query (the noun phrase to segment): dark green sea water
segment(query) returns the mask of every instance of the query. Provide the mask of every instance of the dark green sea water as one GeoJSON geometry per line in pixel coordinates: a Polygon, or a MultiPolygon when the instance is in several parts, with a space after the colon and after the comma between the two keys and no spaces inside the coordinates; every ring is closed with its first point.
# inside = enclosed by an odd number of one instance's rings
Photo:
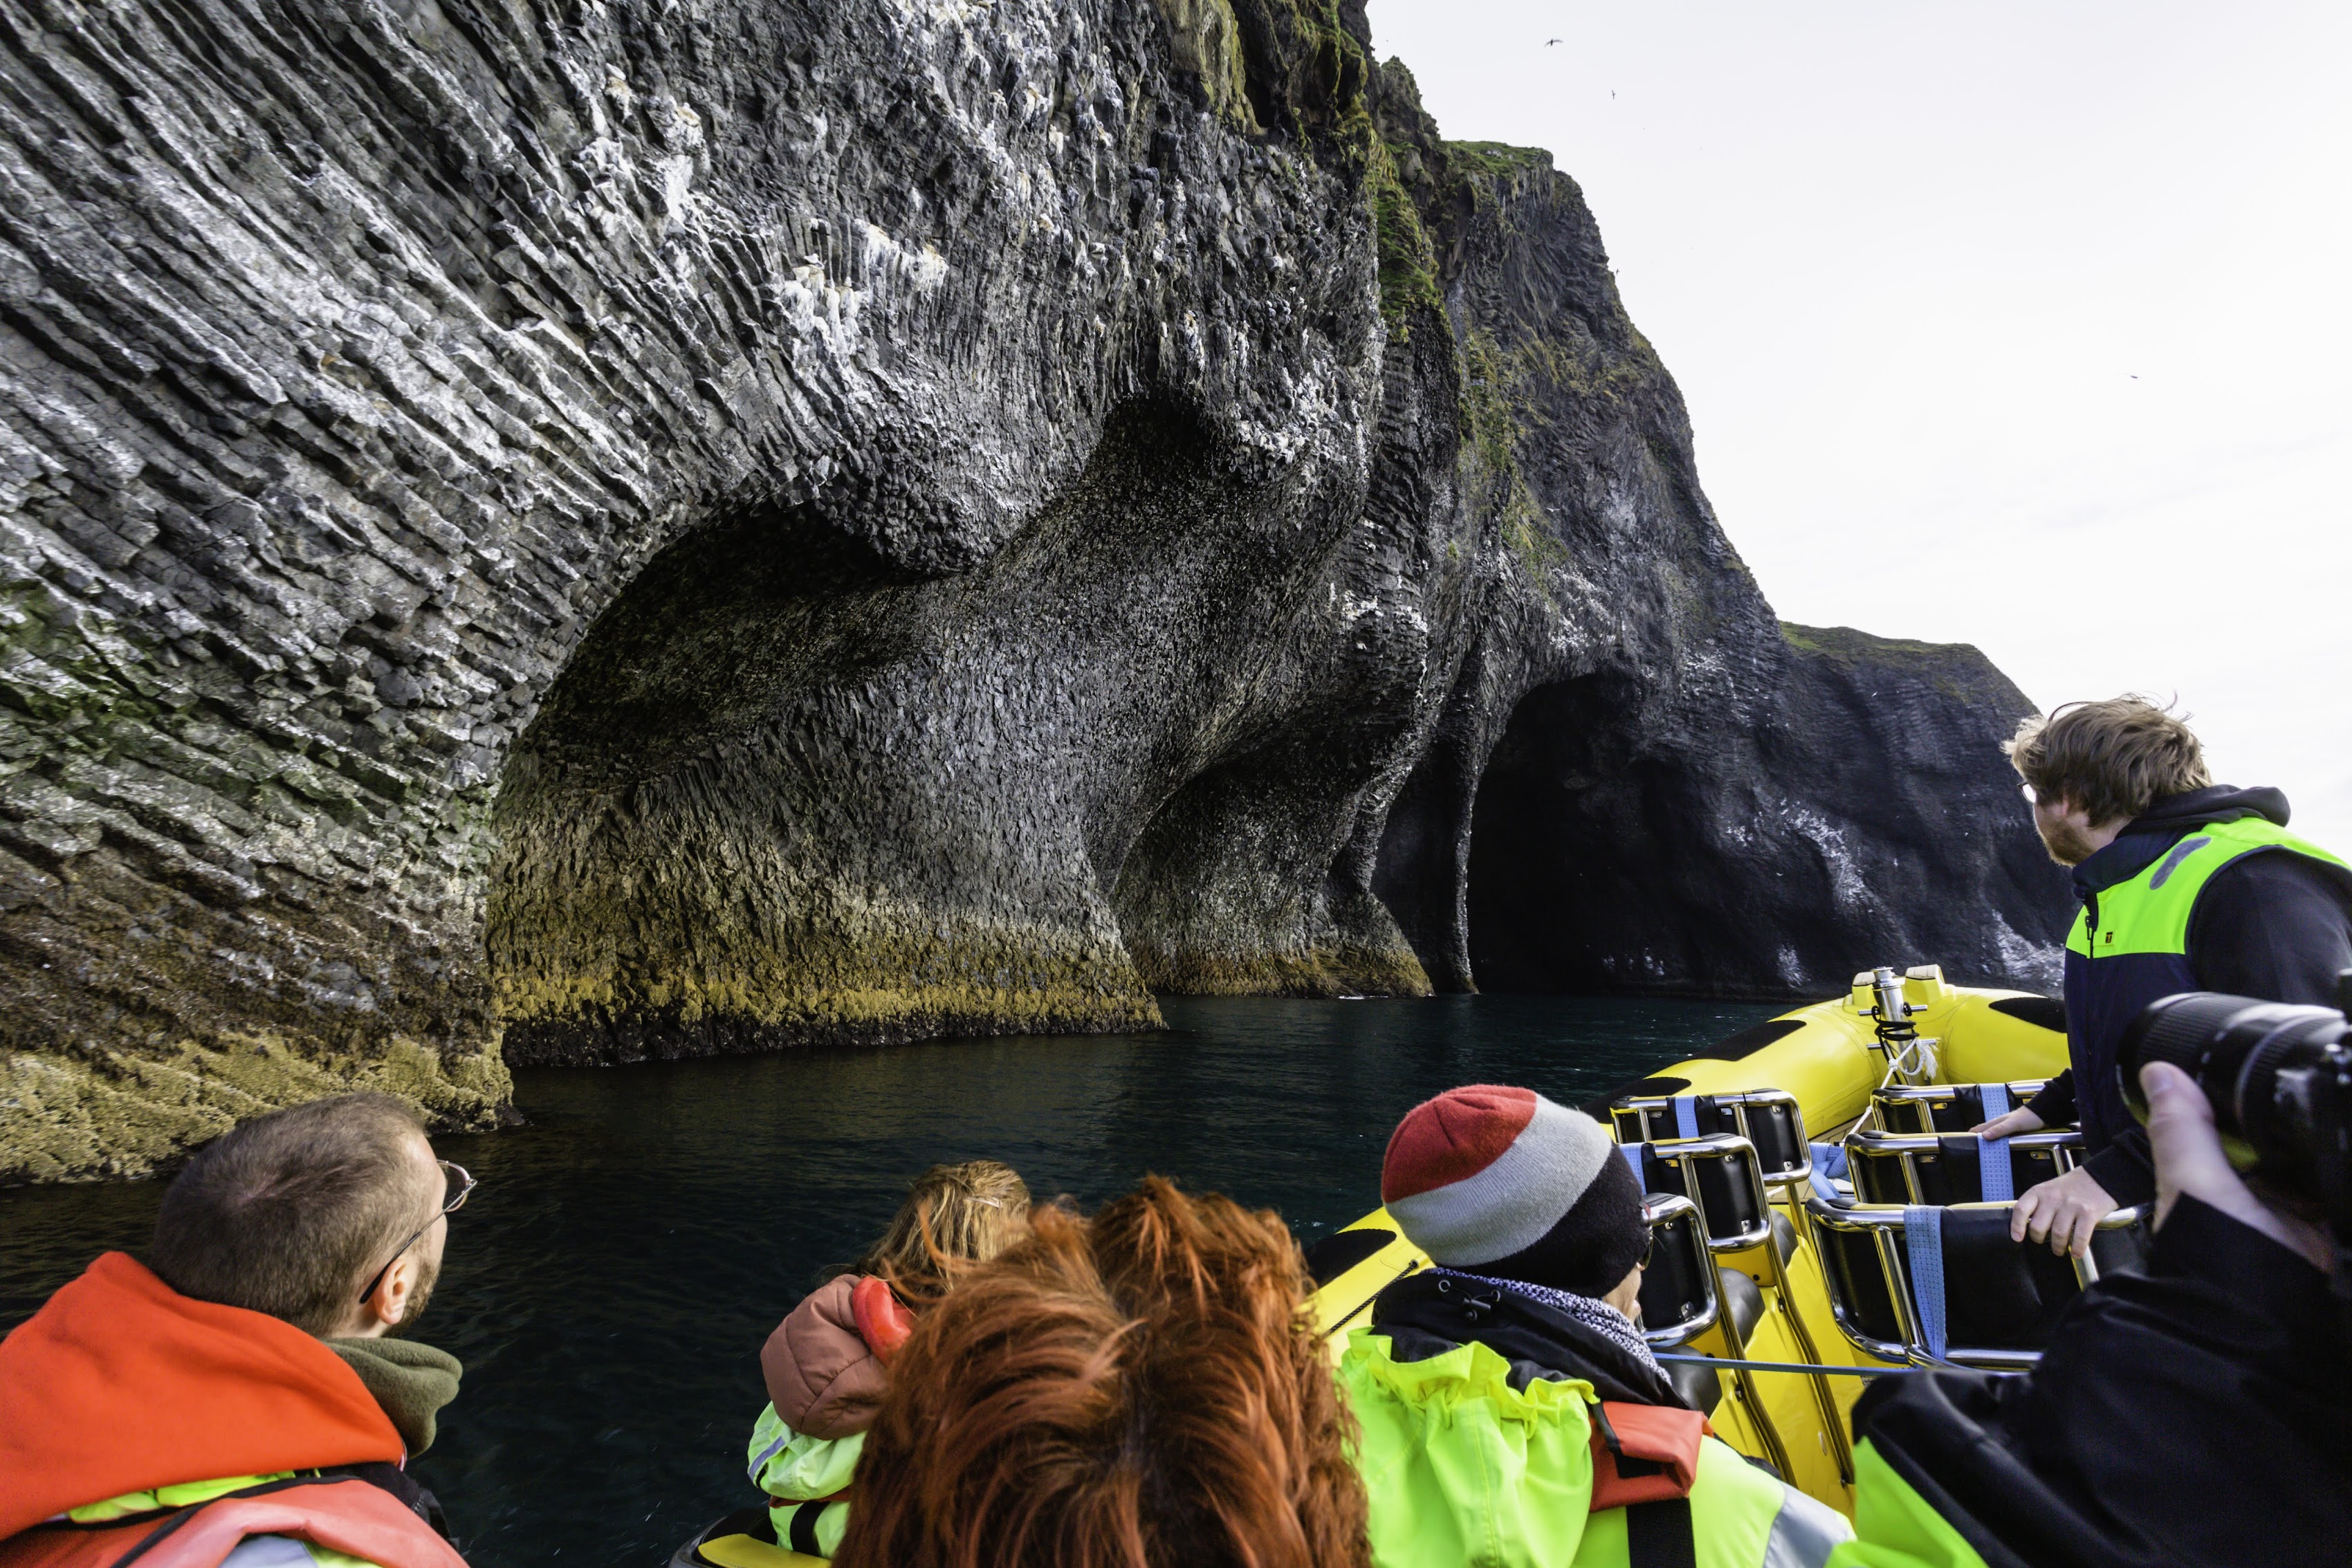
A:
{"type": "MultiPolygon", "coordinates": [[[[1041,1197],[1065,1192],[1091,1206],[1152,1171],[1279,1211],[1307,1241],[1373,1207],[1385,1136],[1405,1108],[1449,1085],[1480,1081],[1522,1083],[1572,1103],[1771,1015],[1770,1006],[1492,996],[1414,1001],[1171,1000],[1164,1034],[939,1042],[877,1051],[821,1051],[623,1068],[519,1071],[516,1098],[530,1124],[494,1135],[436,1140],[482,1184],[452,1224],[445,1273],[418,1335],[465,1361],[464,1394],[442,1416],[440,1443],[414,1468],[442,1498],[474,1568],[583,1564],[658,1568],[677,1542],[716,1516],[755,1501],[741,1471],[746,1437],[763,1401],[756,1356],[765,1335],[826,1264],[853,1257],[888,1218],[908,1176],[933,1161],[988,1156],[1015,1164],[1041,1197]]],[[[142,1249],[163,1189],[152,1183],[0,1191],[0,1327],[13,1326],[103,1249],[142,1249]]]]}

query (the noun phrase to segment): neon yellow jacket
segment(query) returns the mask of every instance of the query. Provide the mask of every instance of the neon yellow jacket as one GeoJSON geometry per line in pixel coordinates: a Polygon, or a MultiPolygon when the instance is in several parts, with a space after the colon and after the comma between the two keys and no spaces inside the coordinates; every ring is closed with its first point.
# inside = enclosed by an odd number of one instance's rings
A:
{"type": "MultiPolygon", "coordinates": [[[[779,1542],[792,1542],[794,1517],[803,1503],[830,1498],[848,1489],[863,1445],[864,1432],[829,1440],[797,1433],[778,1416],[772,1404],[763,1408],[746,1451],[751,1479],[771,1498],[770,1516],[779,1542]]],[[[813,1522],[818,1556],[834,1556],[848,1523],[846,1501],[832,1503],[814,1511],[813,1522]]]]}
{"type": "MultiPolygon", "coordinates": [[[[1398,1362],[1390,1337],[1370,1329],[1351,1333],[1338,1376],[1363,1434],[1356,1456],[1370,1498],[1370,1531],[1374,1563],[1381,1568],[1618,1568],[1630,1563],[1625,1509],[1591,1512],[1591,1408],[1599,1398],[1586,1379],[1533,1376],[1514,1389],[1510,1364],[1486,1344],[1471,1342],[1421,1361],[1398,1362]]],[[[1820,1568],[1851,1531],[1841,1516],[1749,1464],[1724,1443],[1705,1440],[1689,1502],[1696,1568],[1820,1568]]]]}

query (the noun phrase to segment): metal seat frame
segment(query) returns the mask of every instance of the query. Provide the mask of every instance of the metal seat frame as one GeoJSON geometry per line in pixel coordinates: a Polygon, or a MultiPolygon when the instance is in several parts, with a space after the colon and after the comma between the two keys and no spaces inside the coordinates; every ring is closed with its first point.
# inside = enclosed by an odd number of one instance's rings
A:
{"type": "MultiPolygon", "coordinates": [[[[1654,1330],[1644,1324],[1641,1329],[1643,1340],[1654,1349],[1673,1349],[1687,1343],[1716,1325],[1721,1313],[1722,1302],[1718,1283],[1713,1270],[1712,1248],[1706,1249],[1699,1275],[1705,1302],[1697,1314],[1679,1323],[1654,1330]]],[[[1686,1216],[1693,1222],[1694,1231],[1705,1243],[1706,1228],[1704,1214],[1690,1198],[1669,1193],[1645,1195],[1643,1207],[1643,1222],[1654,1231],[1686,1216]]]]}
{"type": "MultiPolygon", "coordinates": [[[[1921,1155],[1941,1156],[1941,1138],[1964,1134],[1899,1134],[1858,1130],[1846,1136],[1848,1179],[1860,1195],[1857,1150],[1881,1156],[1891,1154],[1898,1158],[1909,1203],[1916,1206],[1926,1204],[1916,1164],[1921,1155]]],[[[2070,1128],[2014,1134],[2005,1139],[1986,1141],[2008,1148],[2053,1151],[2058,1176],[2074,1169],[2082,1145],[2081,1132],[2070,1128]]]]}
{"type": "MultiPolygon", "coordinates": [[[[1978,1085],[1951,1083],[1918,1085],[1889,1082],[1874,1091],[1872,1097],[1873,1118],[1877,1129],[1892,1135],[1920,1135],[1902,1132],[1888,1126],[1883,1107],[1889,1104],[1908,1104],[1931,1105],[1937,1099],[1952,1097],[1958,1090],[1978,1085]]],[[[2047,1080],[2018,1080],[2005,1082],[2013,1107],[2021,1107],[2046,1086],[2047,1080]]],[[[1927,1117],[1932,1127],[1932,1112],[1927,1117]]]]}
{"type": "MultiPolygon", "coordinates": [[[[2042,1352],[1993,1347],[1948,1347],[1941,1362],[1929,1354],[1912,1286],[1906,1248],[1906,1209],[1900,1206],[1862,1205],[1842,1208],[1808,1195],[1804,1202],[1809,1222],[1818,1231],[1870,1238],[1904,1338],[1900,1343],[1878,1339],[1864,1330],[1858,1312],[1817,1242],[1833,1320],[1851,1345],[1881,1362],[1925,1367],[1955,1365],[1998,1371],[2025,1371],[2039,1362],[2042,1352]]],[[[2100,1231],[2127,1229],[2141,1220],[2142,1209],[2118,1210],[2099,1221],[2100,1231]]],[[[2085,1289],[2100,1277],[2096,1262],[2087,1256],[2072,1260],[2078,1284],[2085,1289]]],[[[2009,1203],[1948,1205],[1953,1209],[2009,1211],[2014,1205],[2009,1203]]]]}
{"type": "MultiPolygon", "coordinates": [[[[1750,1122],[1750,1111],[1765,1106],[1785,1107],[1790,1113],[1799,1149],[1805,1152],[1801,1166],[1762,1177],[1769,1184],[1802,1180],[1811,1176],[1810,1150],[1805,1139],[1802,1112],[1795,1096],[1785,1090],[1769,1089],[1706,1095],[1716,1107],[1732,1111],[1738,1129],[1736,1135],[1756,1145],[1750,1122]]],[[[1625,1128],[1615,1121],[1619,1113],[1638,1116],[1638,1130],[1653,1147],[1666,1142],[1688,1142],[1678,1138],[1652,1140],[1647,1137],[1652,1115],[1664,1114],[1671,1119],[1675,1095],[1635,1095],[1612,1101],[1612,1124],[1623,1143],[1625,1128]]],[[[1710,1134],[1702,1136],[1728,1136],[1736,1134],[1710,1134]]]]}
{"type": "MultiPolygon", "coordinates": [[[[1690,1139],[1656,1140],[1645,1145],[1651,1155],[1682,1172],[1688,1202],[1696,1209],[1710,1253],[1731,1254],[1762,1247],[1770,1278],[1800,1349],[1809,1360],[1817,1360],[1811,1338],[1794,1307],[1788,1272],[1771,1228],[1772,1204],[1754,1145],[1745,1135],[1715,1134],[1690,1139]],[[1721,1159],[1736,1158],[1753,1198],[1758,1220],[1718,1237],[1707,1215],[1695,1167],[1702,1161],[1721,1159]]],[[[1729,1369],[1754,1420],[1768,1458],[1783,1476],[1793,1474],[1784,1442],[1758,1393],[1752,1372],[1743,1365],[1729,1369]]],[[[1851,1481],[1850,1456],[1823,1375],[1807,1373],[1832,1434],[1843,1475],[1851,1481]]],[[[1727,1348],[1734,1361],[1748,1360],[1748,1348],[1732,1312],[1718,1314],[1727,1348]]],[[[1801,1114],[1795,1123],[1801,1146],[1803,1130],[1801,1114]]],[[[1780,1180],[1801,1179],[1791,1172],[1780,1180]]]]}

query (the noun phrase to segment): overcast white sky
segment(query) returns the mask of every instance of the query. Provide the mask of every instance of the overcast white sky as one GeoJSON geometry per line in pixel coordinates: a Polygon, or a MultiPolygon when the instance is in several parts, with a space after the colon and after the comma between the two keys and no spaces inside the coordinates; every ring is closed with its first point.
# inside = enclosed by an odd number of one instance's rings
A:
{"type": "Polygon", "coordinates": [[[2181,698],[2224,781],[2285,788],[2299,828],[2352,855],[2352,5],[2105,1],[1622,0],[1611,5],[1497,0],[1370,0],[1376,50],[1405,58],[1444,135],[1548,147],[1598,215],[1628,308],[1681,384],[1695,423],[1701,476],[1724,525],[1784,619],[1980,646],[2042,705],[2133,689],[2181,698]]]}

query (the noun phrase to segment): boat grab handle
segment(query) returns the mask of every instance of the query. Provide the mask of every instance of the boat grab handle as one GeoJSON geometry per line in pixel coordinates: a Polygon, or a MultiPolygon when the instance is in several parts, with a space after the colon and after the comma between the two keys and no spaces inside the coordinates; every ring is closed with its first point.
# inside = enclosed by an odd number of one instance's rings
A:
{"type": "MultiPolygon", "coordinates": [[[[1771,1362],[1718,1357],[1703,1354],[1654,1353],[1654,1359],[1661,1363],[1701,1364],[1725,1368],[1869,1377],[1908,1375],[1937,1369],[1915,1366],[1859,1366],[1806,1363],[1771,1362]]],[[[2023,1369],[1985,1369],[1992,1375],[2027,1375],[2023,1369]]]]}

